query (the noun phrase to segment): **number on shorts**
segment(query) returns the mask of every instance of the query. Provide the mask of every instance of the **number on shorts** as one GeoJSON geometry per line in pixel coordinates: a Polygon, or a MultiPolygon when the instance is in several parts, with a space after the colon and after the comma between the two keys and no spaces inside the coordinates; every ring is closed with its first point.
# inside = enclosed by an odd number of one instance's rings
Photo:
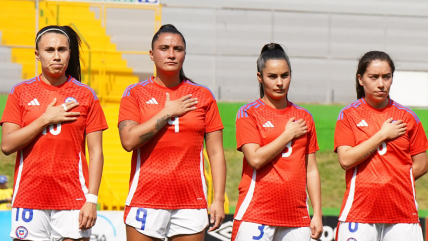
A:
{"type": "Polygon", "coordinates": [[[355,233],[358,229],[358,223],[355,223],[349,222],[349,226],[347,227],[349,227],[349,231],[352,233],[355,233]],[[354,226],[354,228],[352,228],[352,224],[356,224],[354,226]]]}
{"type": "MultiPolygon", "coordinates": [[[[33,210],[31,209],[23,209],[22,214],[22,220],[27,223],[32,221],[33,217],[33,210]]],[[[16,215],[16,221],[19,221],[19,212],[20,208],[17,208],[16,215]]]]}
{"type": "Polygon", "coordinates": [[[259,240],[263,237],[264,233],[264,229],[265,225],[261,225],[257,228],[260,230],[260,235],[258,236],[253,236],[253,240],[259,240]]]}
{"type": "Polygon", "coordinates": [[[43,135],[46,135],[48,131],[53,135],[57,135],[60,134],[61,130],[61,123],[57,123],[59,124],[53,124],[48,126],[44,129],[43,130],[43,135]],[[56,126],[56,130],[55,128],[54,126],[56,126]]]}
{"type": "Polygon", "coordinates": [[[147,215],[147,210],[143,208],[139,208],[137,211],[136,216],[136,220],[142,223],[141,230],[144,230],[145,228],[146,219],[147,215]],[[143,213],[141,218],[140,215],[141,217],[141,212],[142,213],[143,213]]]}
{"type": "Polygon", "coordinates": [[[168,124],[176,126],[175,127],[175,133],[178,133],[179,131],[179,117],[175,117],[173,121],[172,118],[169,118],[168,120],[168,124]]]}
{"type": "Polygon", "coordinates": [[[286,145],[287,151],[284,153],[282,153],[282,157],[289,157],[291,155],[292,151],[292,147],[291,144],[292,146],[292,141],[288,142],[286,145]]]}
{"type": "Polygon", "coordinates": [[[384,155],[387,151],[387,146],[385,142],[380,143],[382,144],[377,148],[377,152],[378,150],[379,155],[384,155]]]}

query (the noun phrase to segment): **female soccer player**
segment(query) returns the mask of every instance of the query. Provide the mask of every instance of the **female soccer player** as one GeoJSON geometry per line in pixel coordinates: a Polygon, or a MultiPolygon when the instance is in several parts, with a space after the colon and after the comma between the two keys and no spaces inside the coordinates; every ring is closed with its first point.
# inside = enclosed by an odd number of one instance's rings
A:
{"type": "Polygon", "coordinates": [[[130,86],[125,90],[121,103],[119,115],[119,131],[122,144],[125,150],[133,152],[129,194],[127,199],[124,219],[126,226],[128,241],[162,240],[166,237],[171,241],[203,240],[205,228],[208,224],[205,177],[203,173],[204,163],[202,152],[204,147],[204,138],[212,170],[214,190],[214,200],[210,210],[212,227],[208,230],[213,230],[219,227],[224,217],[224,195],[226,170],[222,138],[222,124],[215,99],[210,90],[203,86],[196,84],[185,76],[182,67],[185,57],[186,44],[183,35],[172,25],[168,24],[162,26],[152,39],[152,48],[150,56],[156,67],[157,76],[130,86]]]}
{"type": "Polygon", "coordinates": [[[279,240],[286,241],[318,239],[323,229],[322,222],[320,180],[317,166],[315,153],[318,149],[314,122],[310,112],[288,101],[287,96],[291,79],[291,68],[288,56],[279,44],[272,43],[264,46],[257,61],[257,77],[260,84],[260,94],[261,98],[240,108],[237,114],[236,123],[236,134],[238,150],[243,152],[244,156],[242,178],[239,188],[239,197],[233,227],[232,241],[260,240],[279,240]],[[310,218],[307,202],[306,186],[307,187],[314,211],[314,217],[310,218]]]}
{"type": "Polygon", "coordinates": [[[340,214],[336,240],[342,241],[355,240],[372,240],[395,241],[402,240],[423,241],[422,232],[419,223],[414,187],[414,181],[427,172],[427,158],[426,151],[428,147],[427,139],[422,124],[414,112],[389,98],[389,94],[395,69],[393,61],[388,54],[378,51],[370,51],[360,58],[356,75],[356,86],[358,100],[344,108],[339,114],[335,132],[335,150],[338,154],[340,164],[346,171],[346,190],[340,214]]]}
{"type": "Polygon", "coordinates": [[[79,37],[74,30],[67,26],[48,26],[41,29],[36,36],[36,59],[41,62],[42,74],[28,81],[22,82],[13,87],[9,95],[1,122],[2,126],[2,151],[7,155],[17,152],[14,189],[12,204],[12,230],[10,236],[15,240],[83,240],[88,241],[91,234],[91,227],[95,224],[97,196],[101,178],[103,162],[102,143],[102,131],[107,129],[106,121],[97,97],[93,90],[80,82],[79,37]],[[89,169],[85,155],[85,139],[87,139],[88,149],[90,158],[89,169]]]}

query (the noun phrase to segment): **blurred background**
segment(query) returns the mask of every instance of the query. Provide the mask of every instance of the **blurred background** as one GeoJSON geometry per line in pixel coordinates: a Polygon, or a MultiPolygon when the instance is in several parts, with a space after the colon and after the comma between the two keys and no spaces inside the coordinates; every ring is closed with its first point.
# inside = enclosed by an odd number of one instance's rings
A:
{"type": "MultiPolygon", "coordinates": [[[[34,57],[34,42],[37,31],[47,25],[69,25],[77,31],[82,39],[83,82],[93,88],[100,99],[110,127],[104,134],[104,172],[99,197],[99,210],[123,210],[128,188],[131,154],[122,150],[117,129],[119,102],[124,90],[128,85],[142,81],[154,75],[154,67],[148,56],[152,36],[162,24],[172,23],[184,34],[187,46],[184,70],[187,76],[199,84],[209,87],[216,97],[224,125],[224,144],[228,168],[225,210],[230,214],[234,214],[242,166],[242,154],[236,151],[235,130],[234,123],[237,110],[245,103],[258,98],[258,85],[256,77],[256,60],[264,44],[275,42],[283,45],[291,60],[292,76],[289,99],[308,109],[313,115],[316,125],[320,150],[317,155],[322,184],[323,213],[327,217],[334,217],[338,215],[345,189],[344,172],[339,166],[336,154],[332,153],[334,129],[337,116],[343,106],[355,100],[355,73],[359,57],[369,50],[380,50],[389,53],[397,66],[390,97],[404,105],[411,106],[426,127],[428,126],[428,28],[428,2],[421,0],[401,1],[397,0],[217,0],[96,0],[92,1],[0,0],[0,115],[3,111],[9,90],[16,84],[40,74],[40,67],[34,57]]],[[[428,215],[428,178],[424,177],[415,182],[421,218],[428,215]]],[[[7,157],[0,153],[0,174],[8,177],[9,187],[13,187],[14,155],[7,157]]],[[[333,240],[332,235],[337,216],[326,229],[321,240],[333,240]]],[[[215,240],[228,240],[229,226],[225,225],[216,235],[215,240]]],[[[209,204],[213,198],[209,162],[205,164],[209,190],[209,204]]],[[[100,235],[92,240],[102,240],[100,235]]]]}

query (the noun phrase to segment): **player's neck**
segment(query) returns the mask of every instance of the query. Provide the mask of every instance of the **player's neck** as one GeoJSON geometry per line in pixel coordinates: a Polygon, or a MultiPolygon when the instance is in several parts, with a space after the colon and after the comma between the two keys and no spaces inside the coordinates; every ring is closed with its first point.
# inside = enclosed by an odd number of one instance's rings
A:
{"type": "Polygon", "coordinates": [[[279,100],[274,99],[268,96],[269,95],[263,95],[265,96],[261,100],[269,106],[276,109],[285,109],[287,107],[288,103],[287,98],[282,98],[279,100]]]}
{"type": "Polygon", "coordinates": [[[41,78],[42,81],[49,85],[56,86],[63,84],[65,81],[66,83],[67,77],[65,75],[65,74],[61,76],[55,77],[57,76],[52,76],[42,73],[41,78]]]}
{"type": "Polygon", "coordinates": [[[370,98],[364,97],[364,99],[367,103],[367,104],[376,109],[382,109],[386,107],[387,106],[389,102],[389,98],[387,98],[383,100],[378,102],[379,101],[375,101],[370,98]]]}
{"type": "Polygon", "coordinates": [[[160,85],[166,87],[173,87],[178,85],[181,81],[179,77],[179,73],[174,73],[172,74],[168,73],[164,73],[160,71],[157,71],[157,75],[154,79],[155,82],[160,85]]]}

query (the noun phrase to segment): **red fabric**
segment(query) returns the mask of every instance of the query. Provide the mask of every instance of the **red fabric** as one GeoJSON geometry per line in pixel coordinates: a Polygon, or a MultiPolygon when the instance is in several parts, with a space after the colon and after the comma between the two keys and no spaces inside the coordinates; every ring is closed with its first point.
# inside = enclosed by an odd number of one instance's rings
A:
{"type": "Polygon", "coordinates": [[[317,143],[315,127],[311,114],[306,110],[290,102],[285,109],[279,110],[270,107],[259,99],[244,106],[238,111],[236,122],[236,134],[238,151],[245,144],[254,143],[264,146],[276,139],[284,131],[289,118],[305,119],[308,127],[308,133],[296,139],[292,139],[291,149],[286,147],[283,152],[291,155],[286,157],[280,154],[256,172],[254,193],[247,208],[244,203],[245,198],[251,196],[251,183],[253,178],[254,170],[244,158],[242,179],[239,185],[239,196],[235,216],[237,218],[238,213],[245,210],[244,214],[240,220],[274,226],[297,227],[310,226],[310,219],[306,202],[306,171],[305,158],[307,154],[316,152],[319,148],[317,143]]]}
{"type": "Polygon", "coordinates": [[[418,217],[414,194],[414,180],[411,170],[413,164],[411,156],[424,152],[428,149],[428,142],[422,124],[414,112],[392,100],[382,109],[375,109],[368,105],[363,98],[344,108],[340,113],[337,121],[335,135],[335,151],[340,146],[357,146],[368,139],[381,129],[382,124],[391,117],[395,120],[403,120],[407,125],[407,132],[398,138],[385,142],[386,149],[382,146],[365,161],[356,166],[357,170],[355,177],[355,191],[352,194],[351,182],[356,168],[349,169],[346,173],[346,182],[347,188],[343,202],[341,211],[343,215],[347,201],[352,205],[348,215],[341,217],[340,221],[367,223],[418,223],[418,217]],[[354,193],[353,201],[347,198],[354,193]]]}
{"type": "Polygon", "coordinates": [[[37,77],[27,81],[23,82],[15,86],[10,92],[0,124],[7,122],[17,124],[23,127],[27,126],[42,115],[50,103],[56,98],[56,106],[60,105],[66,101],[77,101],[80,105],[71,111],[80,113],[77,121],[58,124],[49,126],[24,148],[18,152],[15,169],[14,201],[13,207],[36,209],[80,209],[85,202],[81,181],[88,187],[88,167],[85,155],[85,134],[96,131],[104,130],[108,128],[103,112],[94,91],[71,77],[62,86],[49,86],[37,77]],[[79,163],[81,159],[81,172],[79,172],[79,163]],[[21,156],[22,158],[21,171],[20,171],[21,156]],[[84,178],[79,180],[79,175],[84,178]]]}
{"type": "Polygon", "coordinates": [[[205,87],[186,81],[172,88],[163,87],[155,83],[152,78],[137,84],[129,86],[125,91],[121,103],[119,114],[119,122],[126,120],[132,120],[142,124],[164,109],[167,91],[170,95],[170,100],[175,100],[192,93],[192,98],[198,98],[197,109],[178,118],[179,125],[171,124],[178,119],[174,118],[146,144],[133,152],[130,182],[130,192],[126,205],[133,206],[162,209],[207,208],[203,185],[206,181],[202,179],[201,167],[204,136],[207,133],[223,129],[216,102],[211,92],[205,87]],[[135,193],[132,189],[132,185],[137,175],[138,178],[135,193]]]}

